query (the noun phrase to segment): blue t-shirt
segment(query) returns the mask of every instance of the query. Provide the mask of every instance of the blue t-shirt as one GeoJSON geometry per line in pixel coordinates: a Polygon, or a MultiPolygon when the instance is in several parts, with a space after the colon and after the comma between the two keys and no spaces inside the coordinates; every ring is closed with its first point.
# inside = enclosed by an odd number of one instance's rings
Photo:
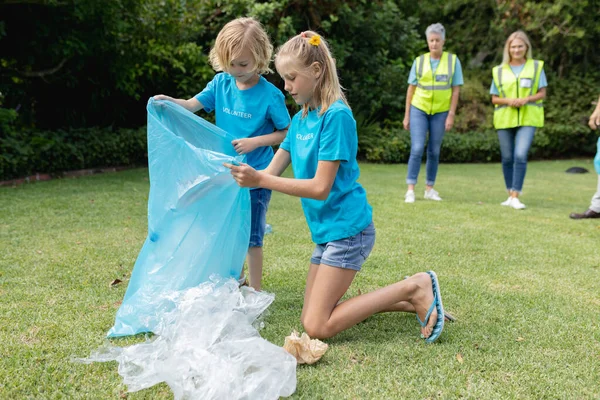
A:
{"type": "MultiPolygon", "coordinates": [[[[463,78],[462,67],[460,61],[458,57],[456,57],[455,67],[452,78],[452,86],[459,86],[464,84],[463,78]]],[[[418,80],[416,74],[417,60],[416,58],[413,62],[410,73],[409,72],[408,84],[417,86],[418,80]]],[[[439,59],[437,60],[431,58],[430,61],[432,72],[435,73],[440,61],[439,59]]]]}
{"type": "MultiPolygon", "coordinates": [[[[204,90],[194,97],[202,104],[206,112],[216,111],[216,125],[240,139],[259,136],[272,133],[276,130],[280,130],[289,126],[290,116],[286,107],[283,93],[276,87],[261,76],[258,83],[249,89],[241,90],[237,87],[235,78],[227,73],[218,73],[207,85],[204,90]]],[[[273,151],[271,146],[262,146],[247,154],[247,163],[255,169],[263,169],[267,167],[273,157],[273,151]]]]}
{"type": "Polygon", "coordinates": [[[333,161],[340,160],[339,168],[328,198],[324,200],[302,198],[301,202],[313,241],[318,244],[322,244],[356,235],[366,228],[372,221],[372,207],[368,204],[365,189],[357,182],[360,172],[356,158],[358,146],[356,123],[349,107],[339,100],[328,108],[324,115],[318,116],[318,110],[312,110],[303,119],[301,111],[293,117],[288,133],[280,148],[290,152],[293,172],[296,179],[311,179],[315,177],[319,161],[333,161]]]}
{"type": "MultiPolygon", "coordinates": [[[[546,76],[544,70],[545,69],[542,69],[539,82],[538,90],[540,89],[548,86],[546,76]]],[[[515,66],[509,65],[512,71],[517,78],[525,66],[525,64],[521,64],[523,65],[515,66]]],[[[494,80],[492,78],[492,82],[490,88],[490,94],[493,95],[499,96],[499,92],[498,89],[495,84],[494,80]]]]}

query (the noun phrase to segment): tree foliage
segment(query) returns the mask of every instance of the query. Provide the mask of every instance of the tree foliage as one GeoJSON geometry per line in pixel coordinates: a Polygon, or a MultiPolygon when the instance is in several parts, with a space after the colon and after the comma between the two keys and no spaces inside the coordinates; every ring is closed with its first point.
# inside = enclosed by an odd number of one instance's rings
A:
{"type": "MultiPolygon", "coordinates": [[[[597,22],[599,0],[550,0],[543,2],[524,0],[433,0],[426,2],[407,0],[258,0],[5,0],[0,3],[0,106],[12,111],[0,126],[5,131],[9,119],[11,132],[40,129],[62,129],[92,127],[137,128],[145,123],[145,101],[152,94],[164,93],[180,97],[189,97],[199,92],[214,74],[207,60],[208,52],[218,32],[226,22],[240,16],[254,16],[264,24],[276,47],[298,32],[309,29],[322,33],[331,43],[342,82],[359,123],[362,155],[367,153],[370,132],[396,127],[403,116],[408,71],[414,58],[427,50],[424,32],[429,23],[442,22],[447,30],[446,48],[459,56],[463,65],[466,83],[463,89],[456,122],[456,133],[491,130],[491,106],[488,93],[492,67],[501,61],[504,41],[516,29],[526,30],[533,44],[534,57],[545,60],[549,83],[546,127],[541,132],[553,143],[568,140],[579,145],[574,135],[584,135],[585,149],[592,136],[580,120],[593,109],[591,102],[597,98],[600,57],[596,47],[600,40],[600,26],[597,22]]],[[[280,78],[274,73],[266,77],[281,88],[280,78]]]]}

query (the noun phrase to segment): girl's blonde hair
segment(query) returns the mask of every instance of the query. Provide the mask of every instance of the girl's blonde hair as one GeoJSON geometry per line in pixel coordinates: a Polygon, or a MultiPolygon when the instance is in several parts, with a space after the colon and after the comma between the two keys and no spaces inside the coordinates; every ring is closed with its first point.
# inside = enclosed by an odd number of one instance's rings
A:
{"type": "Polygon", "coordinates": [[[221,30],[217,36],[215,43],[209,54],[209,62],[216,71],[229,71],[232,60],[237,59],[245,48],[249,49],[253,56],[257,74],[263,74],[273,72],[269,67],[273,52],[273,47],[266,32],[260,23],[253,18],[247,17],[242,18],[238,18],[226,24],[221,30]]]}
{"type": "MultiPolygon", "coordinates": [[[[282,70],[296,69],[298,73],[306,74],[309,70],[312,64],[316,62],[320,64],[322,72],[319,77],[313,95],[314,104],[320,105],[319,115],[321,115],[335,102],[341,99],[349,108],[349,106],[338,77],[334,58],[332,56],[327,43],[324,38],[313,31],[305,31],[289,40],[279,48],[275,57],[275,66],[280,75],[283,75],[282,70]]],[[[309,104],[304,104],[302,115],[306,116],[309,109],[309,104]]]]}
{"type": "Polygon", "coordinates": [[[511,60],[509,49],[511,44],[513,40],[518,39],[522,40],[526,44],[527,48],[525,60],[532,59],[532,50],[530,41],[527,35],[523,31],[519,30],[512,33],[508,38],[505,43],[503,54],[503,59],[502,64],[509,64],[511,60]]]}

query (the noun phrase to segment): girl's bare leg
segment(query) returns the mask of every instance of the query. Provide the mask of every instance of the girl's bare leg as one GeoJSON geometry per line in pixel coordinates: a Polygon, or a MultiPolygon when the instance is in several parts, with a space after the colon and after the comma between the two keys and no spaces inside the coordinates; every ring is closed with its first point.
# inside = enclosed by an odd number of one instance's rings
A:
{"type": "Polygon", "coordinates": [[[263,261],[263,251],[262,247],[249,247],[246,259],[248,266],[249,275],[250,279],[250,286],[257,291],[261,290],[262,277],[263,261]]]}
{"type": "Polygon", "coordinates": [[[301,315],[301,321],[303,324],[305,312],[308,306],[308,305],[312,291],[313,284],[318,271],[319,265],[311,263],[309,267],[306,283],[304,299],[304,302],[301,315]]]}
{"type": "MultiPolygon", "coordinates": [[[[350,285],[356,273],[354,270],[338,268],[322,264],[313,270],[314,275],[308,274],[312,281],[309,290],[307,285],[306,297],[302,319],[305,330],[311,337],[324,338],[331,337],[376,313],[386,310],[394,311],[390,307],[400,302],[408,302],[414,307],[422,321],[425,317],[427,312],[434,299],[431,278],[427,273],[419,273],[407,279],[369,293],[358,296],[337,304],[350,285]]],[[[437,319],[437,312],[434,308],[426,327],[420,329],[425,338],[430,336],[437,319]]]]}

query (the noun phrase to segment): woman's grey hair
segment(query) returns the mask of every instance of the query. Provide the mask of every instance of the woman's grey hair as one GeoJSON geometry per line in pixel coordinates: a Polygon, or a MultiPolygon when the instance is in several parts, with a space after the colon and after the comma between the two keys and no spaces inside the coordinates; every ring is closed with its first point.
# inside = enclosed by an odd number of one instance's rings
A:
{"type": "Polygon", "coordinates": [[[428,36],[433,33],[438,34],[441,36],[442,40],[445,40],[445,29],[442,24],[438,23],[436,23],[427,27],[425,32],[426,38],[430,37],[428,36]]]}

